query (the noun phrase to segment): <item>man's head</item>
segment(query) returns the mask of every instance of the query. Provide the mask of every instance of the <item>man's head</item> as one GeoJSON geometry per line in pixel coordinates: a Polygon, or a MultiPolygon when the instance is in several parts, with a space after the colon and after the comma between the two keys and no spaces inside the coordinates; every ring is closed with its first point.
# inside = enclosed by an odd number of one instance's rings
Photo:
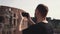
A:
{"type": "Polygon", "coordinates": [[[48,7],[43,4],[40,4],[36,7],[35,14],[36,17],[41,16],[39,17],[45,18],[48,12],[48,7]]]}

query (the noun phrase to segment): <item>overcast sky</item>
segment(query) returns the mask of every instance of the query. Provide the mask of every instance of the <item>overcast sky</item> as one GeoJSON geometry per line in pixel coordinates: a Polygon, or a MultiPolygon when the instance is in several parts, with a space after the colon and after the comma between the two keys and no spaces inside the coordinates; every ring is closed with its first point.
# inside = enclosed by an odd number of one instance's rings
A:
{"type": "Polygon", "coordinates": [[[56,19],[60,19],[60,0],[0,0],[0,5],[2,5],[14,7],[19,8],[25,10],[25,11],[30,13],[30,16],[34,16],[34,12],[37,5],[41,3],[47,5],[49,9],[49,13],[48,13],[47,17],[55,18],[56,19]]]}

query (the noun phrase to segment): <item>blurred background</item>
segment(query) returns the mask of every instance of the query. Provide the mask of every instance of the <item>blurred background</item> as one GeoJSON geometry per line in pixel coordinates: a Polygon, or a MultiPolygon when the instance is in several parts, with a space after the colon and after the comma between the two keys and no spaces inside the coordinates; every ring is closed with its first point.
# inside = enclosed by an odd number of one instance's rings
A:
{"type": "MultiPolygon", "coordinates": [[[[19,29],[15,27],[19,26],[19,25],[17,25],[18,24],[18,22],[21,23],[18,21],[21,18],[17,19],[17,17],[19,17],[19,15],[20,14],[19,11],[24,12],[24,11],[28,12],[30,14],[30,16],[34,18],[35,9],[38,4],[44,4],[48,6],[49,10],[48,14],[46,18],[47,18],[48,22],[50,22],[52,24],[52,27],[54,28],[54,32],[56,32],[54,34],[60,34],[60,0],[0,0],[0,6],[3,6],[3,8],[4,10],[2,10],[3,12],[0,11],[0,16],[1,16],[1,13],[3,13],[4,12],[5,13],[4,11],[7,10],[6,12],[6,14],[8,17],[5,17],[6,19],[5,21],[6,21],[6,24],[5,23],[0,23],[0,25],[2,24],[2,26],[5,26],[3,28],[0,26],[0,28],[2,28],[2,30],[0,30],[0,32],[2,31],[2,34],[4,34],[4,31],[6,30],[6,33],[8,34],[9,33],[10,34],[11,32],[10,31],[12,31],[13,32],[14,31],[14,34],[15,34],[16,31],[18,32],[17,30],[19,29]],[[15,15],[15,16],[12,16],[12,14],[15,15]],[[13,13],[9,13],[9,12],[13,12],[13,13]],[[4,28],[5,30],[3,31],[3,28],[4,28]],[[16,14],[18,15],[16,16],[16,14]],[[11,16],[9,17],[9,15],[11,16]],[[9,21],[7,22],[7,20],[9,21]],[[9,24],[7,24],[9,22],[9,24]],[[18,10],[18,13],[17,10],[18,10]],[[13,14],[16,13],[16,14],[13,14]],[[6,26],[6,29],[5,29],[6,26]],[[9,6],[7,7],[7,6],[9,6]],[[13,8],[13,7],[15,7],[13,8]],[[17,8],[19,8],[17,9],[17,8]],[[12,9],[10,10],[10,9],[12,9]],[[21,9],[23,9],[21,10],[21,9]],[[25,10],[23,11],[23,10],[25,10]],[[8,12],[8,11],[10,11],[8,12]],[[13,18],[13,17],[15,17],[13,18]],[[14,24],[16,24],[14,25],[14,24]],[[12,7],[12,8],[11,7],[12,7]],[[8,14],[9,14],[9,15],[8,14]],[[11,18],[12,18],[12,19],[11,18]],[[9,19],[10,19],[10,20],[9,19]],[[6,24],[7,24],[7,25],[6,24]],[[10,24],[10,25],[9,25],[10,24]],[[16,29],[15,28],[16,28],[16,29]],[[10,30],[11,29],[11,30],[10,30]],[[14,29],[15,29],[15,30],[14,29]]],[[[0,7],[0,9],[2,8],[0,7]]],[[[5,14],[3,15],[4,16],[5,14]]],[[[1,17],[0,17],[1,18],[1,17]]],[[[3,21],[2,21],[3,22],[3,21]]],[[[13,34],[13,33],[12,34],[13,34]]]]}

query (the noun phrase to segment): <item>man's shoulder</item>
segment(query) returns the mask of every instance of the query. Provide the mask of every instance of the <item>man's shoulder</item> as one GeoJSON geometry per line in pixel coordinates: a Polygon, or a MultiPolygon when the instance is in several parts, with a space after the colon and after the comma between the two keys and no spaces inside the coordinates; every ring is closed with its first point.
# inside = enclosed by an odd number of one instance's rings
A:
{"type": "Polygon", "coordinates": [[[44,25],[41,21],[41,23],[37,23],[33,25],[32,25],[28,28],[40,28],[44,27],[44,25]]]}

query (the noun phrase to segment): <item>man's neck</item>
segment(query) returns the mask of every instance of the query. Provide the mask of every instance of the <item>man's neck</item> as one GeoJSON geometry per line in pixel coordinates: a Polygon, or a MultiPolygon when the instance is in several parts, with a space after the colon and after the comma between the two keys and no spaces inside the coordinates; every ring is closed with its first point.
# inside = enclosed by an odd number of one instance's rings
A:
{"type": "Polygon", "coordinates": [[[37,18],[37,23],[42,22],[42,19],[41,18],[37,18]]]}
{"type": "Polygon", "coordinates": [[[48,21],[47,21],[45,17],[45,19],[39,18],[37,18],[37,23],[41,22],[48,23],[48,21]]]}

